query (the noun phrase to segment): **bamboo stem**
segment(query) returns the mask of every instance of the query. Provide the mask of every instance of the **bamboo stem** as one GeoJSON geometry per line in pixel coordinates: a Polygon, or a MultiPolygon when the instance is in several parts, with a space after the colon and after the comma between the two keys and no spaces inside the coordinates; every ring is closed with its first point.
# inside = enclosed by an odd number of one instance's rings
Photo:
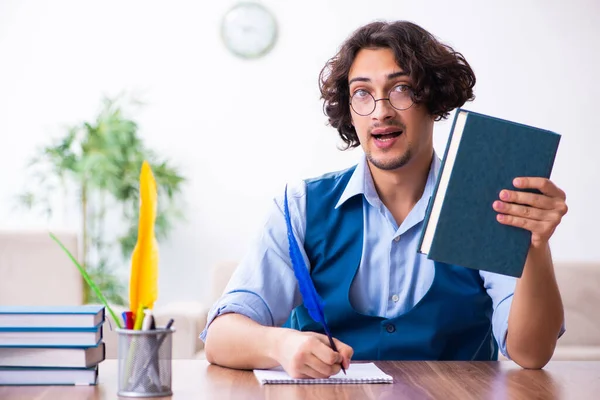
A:
{"type": "MultiPolygon", "coordinates": [[[[82,210],[82,235],[83,239],[82,254],[82,259],[83,267],[87,272],[88,260],[88,240],[87,221],[87,183],[84,177],[82,184],[81,202],[82,210]]],[[[87,304],[90,300],[90,288],[84,284],[83,289],[84,287],[83,295],[84,299],[84,304],[87,304]]]]}

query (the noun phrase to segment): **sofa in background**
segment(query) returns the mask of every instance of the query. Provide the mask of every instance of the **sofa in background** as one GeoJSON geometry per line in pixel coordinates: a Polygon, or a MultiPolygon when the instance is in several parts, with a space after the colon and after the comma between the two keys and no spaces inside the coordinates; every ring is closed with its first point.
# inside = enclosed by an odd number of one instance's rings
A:
{"type": "MultiPolygon", "coordinates": [[[[57,244],[50,238],[48,232],[0,232],[0,305],[53,305],[80,304],[83,296],[83,284],[80,274],[57,244]]],[[[70,252],[76,255],[78,245],[77,236],[67,232],[54,233],[70,252]]]]}
{"type": "Polygon", "coordinates": [[[555,265],[555,271],[561,294],[565,311],[565,322],[566,332],[559,340],[554,355],[554,359],[561,360],[600,360],[600,262],[594,263],[566,263],[562,262],[555,265]]]}

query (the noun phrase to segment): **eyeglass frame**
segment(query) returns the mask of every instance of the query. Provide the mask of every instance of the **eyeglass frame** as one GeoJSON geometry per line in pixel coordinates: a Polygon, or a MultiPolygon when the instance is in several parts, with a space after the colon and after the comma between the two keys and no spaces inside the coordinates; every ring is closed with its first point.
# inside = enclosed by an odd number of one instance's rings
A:
{"type": "MultiPolygon", "coordinates": [[[[388,97],[384,98],[375,99],[375,97],[369,92],[365,90],[365,91],[373,100],[374,105],[372,111],[367,114],[362,114],[356,111],[352,105],[352,98],[356,95],[357,91],[350,97],[349,102],[350,108],[357,114],[361,116],[369,116],[375,111],[377,106],[377,102],[383,100],[387,100],[392,108],[399,111],[404,111],[410,109],[415,103],[415,98],[414,100],[415,93],[414,89],[410,86],[405,84],[399,84],[391,88],[388,93],[388,97]],[[411,102],[410,106],[403,108],[398,108],[393,105],[390,99],[390,94],[397,86],[403,86],[407,88],[410,92],[410,96],[411,102]]],[[[364,90],[363,88],[359,90],[364,90]]]]}

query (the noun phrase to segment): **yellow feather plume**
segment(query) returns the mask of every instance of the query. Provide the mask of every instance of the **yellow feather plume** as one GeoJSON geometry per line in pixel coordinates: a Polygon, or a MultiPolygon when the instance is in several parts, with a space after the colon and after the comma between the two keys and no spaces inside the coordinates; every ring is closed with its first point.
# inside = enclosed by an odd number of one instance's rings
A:
{"type": "Polygon", "coordinates": [[[156,217],[157,195],[156,183],[149,164],[145,161],[142,165],[140,177],[140,206],[138,232],[137,242],[132,255],[130,286],[129,294],[130,298],[130,309],[134,314],[144,307],[152,309],[158,295],[158,267],[159,255],[154,226],[156,217]]]}

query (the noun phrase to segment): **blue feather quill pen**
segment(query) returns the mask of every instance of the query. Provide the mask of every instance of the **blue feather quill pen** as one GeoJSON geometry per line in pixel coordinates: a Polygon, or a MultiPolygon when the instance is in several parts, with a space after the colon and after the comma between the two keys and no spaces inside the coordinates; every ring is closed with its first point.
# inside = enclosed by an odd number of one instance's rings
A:
{"type": "MultiPolygon", "coordinates": [[[[315,288],[306,265],[300,251],[299,246],[292,229],[289,211],[287,195],[287,186],[286,184],[284,198],[284,214],[286,222],[289,247],[289,253],[295,275],[299,285],[299,289],[303,299],[304,305],[312,319],[316,322],[321,324],[329,340],[331,348],[336,352],[338,351],[326,322],[324,312],[324,303],[317,292],[315,288]]],[[[342,369],[345,375],[347,373],[342,365],[342,369]]]]}

